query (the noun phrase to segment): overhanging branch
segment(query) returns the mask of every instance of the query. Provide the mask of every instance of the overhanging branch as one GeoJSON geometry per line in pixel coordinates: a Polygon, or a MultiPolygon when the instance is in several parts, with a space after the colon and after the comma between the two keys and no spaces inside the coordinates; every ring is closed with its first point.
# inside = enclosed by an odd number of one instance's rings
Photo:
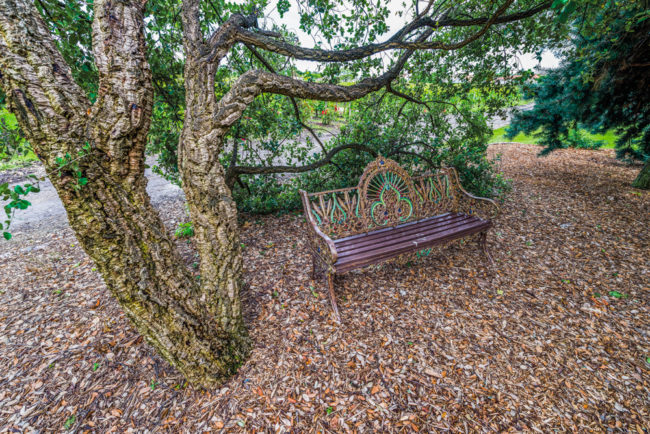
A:
{"type": "Polygon", "coordinates": [[[445,15],[439,19],[431,16],[421,16],[405,26],[384,42],[356,47],[345,50],[326,50],[300,47],[277,38],[268,36],[263,32],[257,32],[252,30],[240,29],[236,37],[238,41],[252,45],[262,49],[300,60],[327,62],[344,62],[362,59],[381,52],[398,49],[430,49],[453,50],[460,48],[477,39],[492,25],[507,23],[521,20],[532,16],[550,7],[552,0],[547,0],[532,8],[511,14],[504,15],[504,12],[515,0],[506,0],[492,16],[463,19],[455,19],[445,15]],[[423,28],[434,30],[446,27],[471,27],[473,26],[485,26],[481,30],[470,37],[457,43],[446,43],[439,41],[422,41],[414,42],[406,41],[406,37],[416,30],[423,28]]]}
{"type": "Polygon", "coordinates": [[[322,159],[310,164],[301,166],[291,166],[287,165],[275,166],[239,166],[232,168],[233,175],[241,175],[246,174],[250,175],[259,174],[288,173],[300,173],[310,171],[321,167],[331,162],[332,158],[341,151],[348,149],[355,149],[369,153],[374,157],[378,157],[375,150],[363,144],[356,144],[345,144],[332,148],[322,159]]]}

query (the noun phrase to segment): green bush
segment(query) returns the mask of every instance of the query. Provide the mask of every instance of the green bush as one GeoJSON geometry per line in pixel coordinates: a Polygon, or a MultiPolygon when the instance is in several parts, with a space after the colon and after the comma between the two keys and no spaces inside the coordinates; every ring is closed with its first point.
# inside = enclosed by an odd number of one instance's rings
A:
{"type": "MultiPolygon", "coordinates": [[[[241,184],[236,184],[232,191],[240,210],[253,213],[267,213],[299,209],[301,205],[298,190],[302,189],[312,192],[355,186],[365,167],[379,154],[395,160],[414,176],[444,166],[453,166],[458,170],[463,186],[473,193],[490,197],[501,196],[508,189],[508,184],[496,171],[494,165],[486,156],[487,140],[491,133],[485,124],[482,114],[473,111],[471,101],[461,108],[456,126],[444,128],[443,122],[448,116],[446,104],[439,105],[436,112],[418,104],[406,104],[399,98],[385,97],[379,103],[363,100],[348,107],[349,120],[337,136],[326,144],[326,151],[342,145],[362,145],[363,149],[356,148],[346,149],[336,154],[330,163],[314,170],[294,175],[270,175],[240,176],[241,184]],[[431,123],[442,125],[436,134],[432,134],[431,123]]],[[[300,164],[308,164],[323,159],[323,151],[313,147],[306,152],[304,148],[298,153],[300,164]]]]}
{"type": "MultiPolygon", "coordinates": [[[[16,117],[4,108],[0,108],[0,162],[12,160],[25,160],[26,158],[31,156],[35,157],[28,142],[23,136],[17,124],[16,117]]],[[[28,158],[30,161],[35,158],[28,158]]]]}

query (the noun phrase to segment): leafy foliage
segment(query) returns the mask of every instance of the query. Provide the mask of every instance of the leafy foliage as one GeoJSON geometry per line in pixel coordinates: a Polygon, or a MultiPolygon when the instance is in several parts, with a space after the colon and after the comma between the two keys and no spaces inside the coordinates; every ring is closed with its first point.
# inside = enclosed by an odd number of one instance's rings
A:
{"type": "MultiPolygon", "coordinates": [[[[324,154],[337,147],[351,146],[333,156],[331,163],[291,178],[281,175],[243,175],[241,184],[235,186],[233,193],[240,207],[245,211],[261,213],[300,208],[298,190],[319,191],[356,185],[366,165],[379,153],[397,161],[414,174],[430,171],[442,166],[454,166],[459,170],[463,183],[476,193],[493,196],[502,194],[508,185],[494,171],[493,163],[486,158],[487,139],[491,133],[485,122],[483,107],[479,107],[475,98],[450,97],[457,91],[428,84],[417,86],[412,83],[402,83],[405,88],[429,101],[426,105],[409,102],[390,94],[382,95],[373,95],[348,105],[340,134],[325,144],[323,149],[315,150],[313,145],[294,143],[289,149],[301,151],[294,158],[304,164],[314,163],[322,159],[324,154]]],[[[500,98],[506,98],[507,93],[503,93],[500,98]]]]}
{"type": "Polygon", "coordinates": [[[182,223],[179,223],[177,228],[175,231],[175,236],[178,238],[189,238],[193,236],[194,236],[194,230],[193,226],[191,222],[186,222],[182,223]]]}
{"type": "Polygon", "coordinates": [[[22,184],[24,185],[15,185],[12,189],[7,182],[0,184],[0,197],[3,202],[6,202],[4,209],[6,217],[3,223],[0,223],[0,230],[3,230],[3,237],[7,240],[11,239],[11,234],[8,230],[15,210],[25,210],[32,204],[23,198],[30,193],[36,193],[40,191],[39,184],[39,178],[34,175],[28,175],[29,178],[33,180],[33,182],[22,184]]]}
{"type": "Polygon", "coordinates": [[[64,173],[69,174],[74,178],[75,182],[74,186],[75,190],[79,190],[88,183],[88,179],[84,175],[81,165],[82,161],[91,153],[91,145],[87,143],[77,152],[77,156],[73,157],[68,153],[61,157],[57,157],[55,160],[57,164],[57,176],[62,177],[64,173]]]}
{"type": "MultiPolygon", "coordinates": [[[[270,167],[289,164],[296,166],[315,162],[336,146],[351,142],[348,137],[338,137],[322,147],[306,128],[332,125],[334,133],[342,127],[360,131],[371,116],[361,120],[358,103],[333,105],[315,101],[293,101],[283,96],[266,94],[256,99],[228,133],[229,151],[221,157],[240,207],[245,210],[259,212],[294,208],[298,203],[298,196],[294,194],[299,185],[310,189],[310,182],[320,183],[321,176],[327,183],[339,185],[353,181],[350,174],[360,172],[370,155],[358,149],[349,149],[340,157],[336,157],[312,179],[305,172],[293,180],[276,173],[268,175],[237,175],[237,166],[270,167]],[[362,165],[353,169],[345,164],[362,165]]],[[[479,40],[456,52],[423,51],[416,53],[407,70],[409,82],[421,84],[399,87],[411,95],[422,96],[419,88],[429,87],[428,95],[437,97],[439,101],[461,100],[465,110],[483,111],[483,116],[474,115],[473,122],[485,125],[485,118],[502,112],[503,103],[513,95],[517,84],[525,81],[533,73],[522,69],[512,58],[512,48],[522,51],[539,50],[543,41],[550,46],[562,40],[562,28],[556,25],[558,32],[548,32],[549,23],[525,20],[504,25],[502,31],[490,30],[479,40]],[[505,86],[496,78],[510,77],[518,73],[522,78],[505,86]]],[[[176,147],[183,116],[182,59],[172,54],[182,49],[176,13],[179,5],[172,1],[148,5],[152,15],[147,32],[156,97],[148,151],[158,157],[154,170],[179,183],[176,147]]],[[[344,49],[385,38],[393,32],[386,23],[390,12],[386,5],[357,0],[344,5],[337,2],[299,0],[300,29],[316,38],[318,48],[344,49]]],[[[230,83],[247,70],[272,68],[277,72],[311,81],[345,84],[363,79],[390,65],[394,56],[376,56],[351,62],[326,64],[315,71],[298,72],[295,61],[266,51],[263,55],[264,63],[249,47],[238,45],[232,48],[232,55],[223,61],[217,73],[215,91],[218,98],[230,89],[230,83]]],[[[467,167],[468,171],[460,170],[464,177],[487,169],[488,165],[461,164],[463,148],[471,154],[466,161],[473,161],[484,151],[466,144],[450,150],[471,132],[475,135],[469,143],[474,143],[481,138],[475,127],[462,131],[466,121],[456,122],[463,115],[455,108],[439,102],[432,105],[428,117],[434,116],[435,124],[428,121],[429,128],[412,129],[407,117],[389,131],[376,127],[373,133],[387,136],[368,139],[367,147],[382,141],[384,148],[399,129],[411,130],[410,139],[416,139],[414,131],[419,131],[430,146],[444,146],[444,141],[451,144],[439,152],[448,156],[444,161],[438,155],[421,168],[454,163],[467,167]],[[459,138],[450,140],[449,123],[459,138]],[[434,137],[445,138],[434,143],[434,137]]],[[[240,5],[218,2],[202,3],[204,31],[212,31],[232,13],[263,9],[267,4],[253,1],[240,5]]],[[[478,1],[463,1],[463,13],[468,15],[485,13],[485,5],[478,1]]],[[[284,26],[272,25],[270,30],[281,33],[286,41],[297,43],[297,37],[284,26]]],[[[441,37],[443,41],[457,39],[468,33],[468,29],[453,28],[441,37]]],[[[280,1],[275,5],[281,17],[295,7],[295,3],[280,1]]],[[[481,193],[491,190],[485,182],[494,175],[481,175],[476,182],[481,193]]],[[[398,15],[405,17],[418,11],[412,5],[406,5],[398,15]]],[[[406,165],[411,165],[404,153],[395,157],[406,165]]],[[[521,7],[537,5],[534,1],[523,1],[521,7]]],[[[391,101],[392,115],[397,112],[396,103],[391,101]]],[[[420,152],[419,148],[412,148],[408,152],[420,152]]]]}
{"type": "Polygon", "coordinates": [[[619,137],[616,144],[618,157],[647,160],[650,156],[650,69],[650,13],[643,1],[629,2],[624,6],[618,2],[608,1],[596,15],[578,19],[573,23],[574,29],[572,43],[565,51],[565,59],[561,67],[552,71],[528,89],[528,96],[536,98],[534,110],[517,114],[508,132],[509,137],[513,137],[520,132],[530,133],[541,127],[540,142],[545,148],[542,153],[569,146],[584,147],[597,147],[598,143],[590,142],[578,133],[578,128],[582,126],[598,133],[614,128],[619,137]]]}
{"type": "MultiPolygon", "coordinates": [[[[442,165],[452,165],[458,168],[464,183],[477,193],[486,195],[502,193],[506,185],[493,171],[493,165],[485,157],[488,130],[485,119],[500,113],[532,73],[521,68],[512,55],[513,50],[520,52],[538,51],[562,42],[565,29],[555,21],[521,20],[488,30],[482,37],[460,50],[416,52],[404,72],[409,81],[393,85],[398,93],[426,102],[427,106],[411,101],[406,103],[394,93],[370,96],[359,102],[335,105],[314,101],[293,101],[286,97],[268,94],[257,97],[228,134],[229,150],[221,158],[241,209],[257,212],[294,209],[299,205],[296,189],[314,189],[353,185],[373,153],[380,152],[397,160],[414,172],[430,170],[442,165]],[[337,146],[353,144],[365,147],[349,148],[336,155],[323,167],[291,178],[279,173],[260,175],[237,174],[240,166],[271,167],[288,164],[299,166],[316,162],[337,146]],[[318,124],[342,131],[337,137],[321,145],[309,132],[309,128],[321,128],[318,124]],[[498,78],[516,76],[521,78],[504,84],[498,78]]],[[[181,5],[179,0],[163,0],[147,3],[146,36],[155,94],[147,153],[157,156],[154,171],[179,184],[176,150],[184,116],[183,58],[182,31],[179,15],[181,5]]],[[[264,0],[251,0],[238,4],[217,0],[201,3],[202,29],[206,35],[211,33],[233,13],[249,13],[275,6],[281,17],[297,6],[300,18],[299,28],[313,37],[318,48],[343,49],[385,39],[396,30],[388,26],[390,11],[388,5],[364,0],[354,0],[345,4],[328,0],[279,1],[273,5],[264,0]]],[[[328,63],[312,71],[300,72],[294,59],[267,52],[261,57],[242,44],[233,46],[231,55],[221,63],[215,81],[215,96],[221,97],[239,75],[251,69],[273,69],[277,72],[311,81],[345,84],[369,77],[394,62],[394,53],[343,63],[328,63]]],[[[98,80],[91,47],[93,9],[91,0],[76,0],[63,3],[56,0],[40,0],[37,7],[56,38],[58,47],[72,68],[74,77],[93,102],[96,97],[98,80]]],[[[457,4],[464,16],[482,16],[487,11],[483,1],[466,0],[457,4]]],[[[438,30],[440,40],[449,42],[466,36],[475,30],[461,26],[438,30]]],[[[285,41],[297,43],[297,37],[287,27],[267,22],[266,27],[283,35],[285,41]]],[[[421,12],[415,2],[404,6],[396,15],[406,20],[421,12]]],[[[566,14],[573,0],[559,1],[553,6],[558,14],[566,14]]],[[[520,0],[517,6],[522,9],[538,5],[536,0],[520,0]]],[[[436,8],[440,11],[446,7],[442,1],[436,8]]]]}
{"type": "Polygon", "coordinates": [[[8,160],[16,156],[27,155],[31,149],[28,143],[24,138],[17,124],[15,116],[9,112],[4,108],[0,108],[0,161],[8,160]]]}

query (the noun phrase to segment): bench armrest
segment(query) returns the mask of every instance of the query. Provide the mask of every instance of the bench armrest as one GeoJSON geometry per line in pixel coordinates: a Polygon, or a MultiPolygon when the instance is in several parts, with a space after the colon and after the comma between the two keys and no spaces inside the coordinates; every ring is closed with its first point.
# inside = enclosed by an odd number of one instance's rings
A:
{"type": "Polygon", "coordinates": [[[338,254],[335,245],[332,239],[320,230],[312,215],[307,193],[302,190],[299,191],[302,201],[307,225],[308,237],[313,253],[321,259],[326,265],[331,266],[338,260],[338,254]]]}
{"type": "Polygon", "coordinates": [[[480,197],[474,195],[466,191],[462,186],[455,168],[451,168],[457,186],[461,193],[458,199],[458,211],[474,215],[487,220],[493,220],[497,218],[500,213],[500,208],[496,201],[488,198],[480,197]]]}
{"type": "Polygon", "coordinates": [[[468,214],[472,214],[484,219],[493,220],[497,218],[500,212],[500,208],[496,202],[492,199],[475,196],[467,192],[463,189],[460,189],[463,195],[459,199],[459,210],[467,213],[468,214]]]}

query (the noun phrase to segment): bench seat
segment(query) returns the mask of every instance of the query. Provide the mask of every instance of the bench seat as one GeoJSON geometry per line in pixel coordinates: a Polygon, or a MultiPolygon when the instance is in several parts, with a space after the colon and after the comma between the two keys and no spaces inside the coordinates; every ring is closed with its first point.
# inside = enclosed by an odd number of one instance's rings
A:
{"type": "Polygon", "coordinates": [[[493,263],[486,244],[487,233],[499,211],[498,205],[492,199],[477,197],[467,192],[460,183],[458,174],[454,168],[440,168],[435,172],[413,177],[394,161],[380,155],[365,168],[357,186],[314,193],[310,193],[300,190],[307,226],[307,235],[312,256],[312,278],[316,278],[319,268],[326,274],[330,299],[336,319],[340,321],[334,288],[334,276],[359,268],[378,263],[399,255],[415,252],[477,234],[479,243],[488,260],[493,263]]]}
{"type": "Polygon", "coordinates": [[[381,262],[398,255],[409,252],[418,251],[439,244],[485,231],[492,226],[491,221],[460,213],[447,213],[414,222],[406,223],[392,227],[380,229],[363,234],[346,237],[334,241],[338,257],[334,267],[339,273],[381,262]]]}

